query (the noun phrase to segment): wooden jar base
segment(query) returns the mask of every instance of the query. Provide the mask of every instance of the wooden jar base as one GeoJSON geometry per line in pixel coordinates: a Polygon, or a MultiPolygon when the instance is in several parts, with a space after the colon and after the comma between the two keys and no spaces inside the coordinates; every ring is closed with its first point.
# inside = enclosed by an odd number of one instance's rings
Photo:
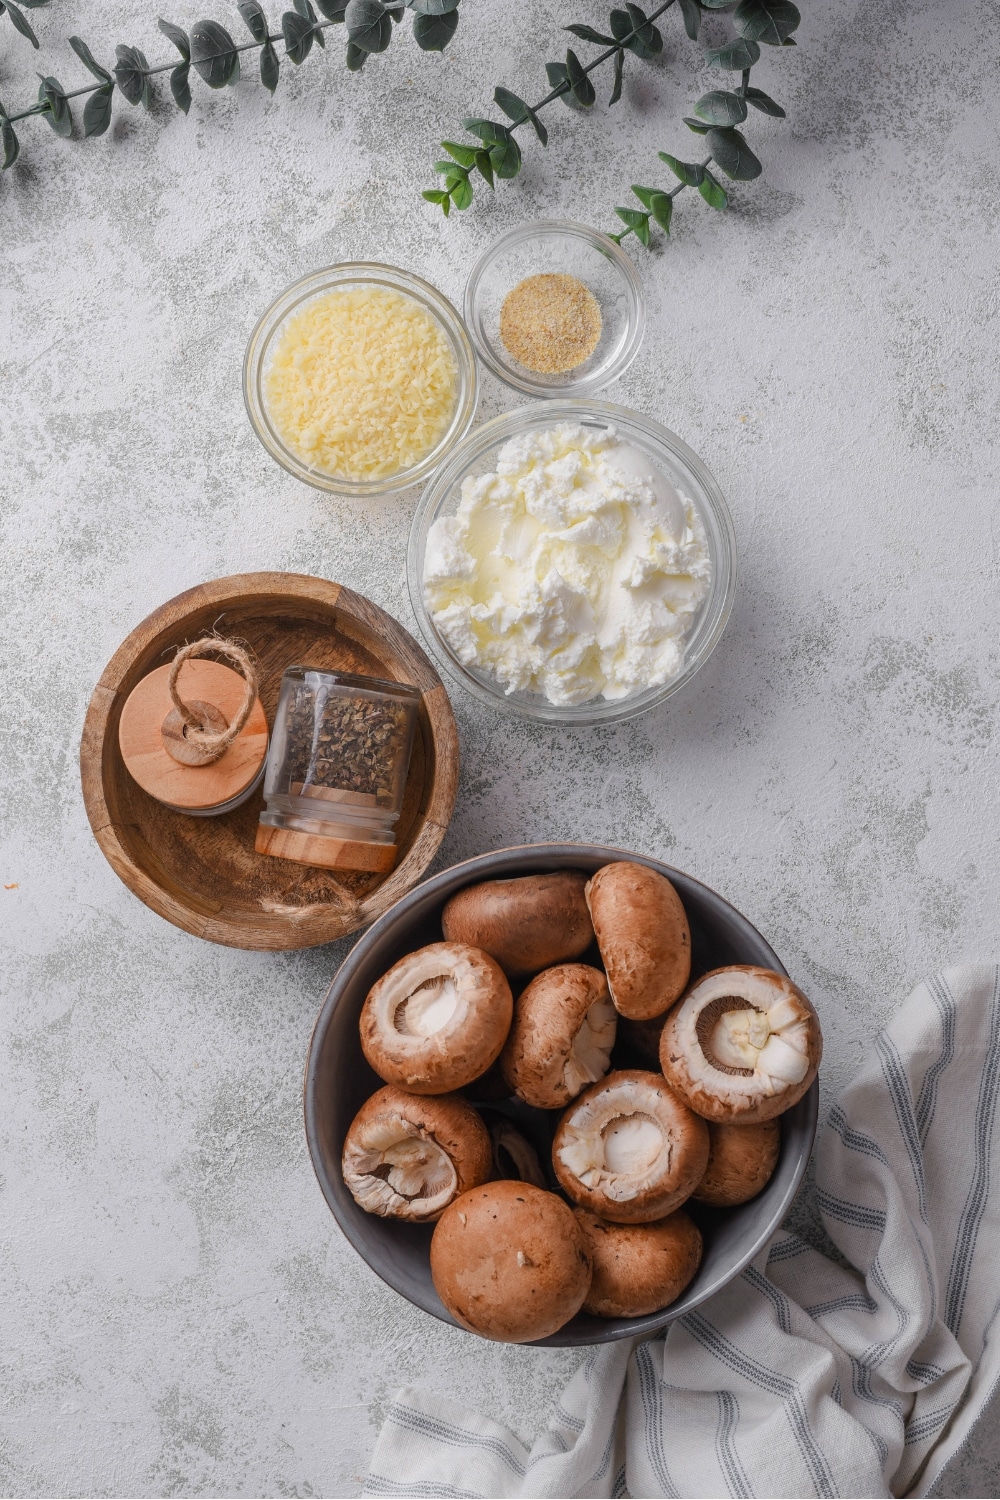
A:
{"type": "Polygon", "coordinates": [[[378,844],[354,840],[345,840],[322,835],[312,835],[258,823],[255,841],[255,852],[322,868],[369,873],[387,873],[394,867],[398,851],[395,845],[378,844]]]}

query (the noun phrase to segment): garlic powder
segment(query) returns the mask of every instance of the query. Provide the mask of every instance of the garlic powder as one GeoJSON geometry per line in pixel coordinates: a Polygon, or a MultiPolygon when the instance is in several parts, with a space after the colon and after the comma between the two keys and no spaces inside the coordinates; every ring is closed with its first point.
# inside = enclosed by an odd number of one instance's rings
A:
{"type": "Polygon", "coordinates": [[[558,706],[581,704],[593,698],[618,699],[668,682],[682,670],[686,640],[710,586],[712,567],[705,530],[692,501],[680,493],[639,449],[620,440],[614,430],[565,424],[512,438],[500,451],[495,472],[465,479],[456,515],[439,518],[430,529],[424,561],[425,601],[436,628],[463,665],[493,674],[506,692],[539,693],[558,706]]]}

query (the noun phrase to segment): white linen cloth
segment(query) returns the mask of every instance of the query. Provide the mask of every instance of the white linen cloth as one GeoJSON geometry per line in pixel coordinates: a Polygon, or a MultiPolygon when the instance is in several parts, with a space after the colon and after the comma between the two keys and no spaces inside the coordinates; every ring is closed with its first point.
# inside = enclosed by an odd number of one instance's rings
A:
{"type": "Polygon", "coordinates": [[[946,971],[913,991],[829,1116],[817,1150],[816,1195],[827,1231],[849,1265],[836,1264],[793,1234],[779,1231],[766,1250],[728,1287],[655,1339],[622,1341],[590,1352],[530,1451],[507,1428],[439,1396],[409,1388],[398,1393],[381,1432],[363,1494],[370,1496],[503,1497],[507,1496],[923,1496],[967,1436],[992,1395],[1000,1374],[1000,1288],[998,1102],[1000,1095],[1000,969],[978,964],[946,971]]]}

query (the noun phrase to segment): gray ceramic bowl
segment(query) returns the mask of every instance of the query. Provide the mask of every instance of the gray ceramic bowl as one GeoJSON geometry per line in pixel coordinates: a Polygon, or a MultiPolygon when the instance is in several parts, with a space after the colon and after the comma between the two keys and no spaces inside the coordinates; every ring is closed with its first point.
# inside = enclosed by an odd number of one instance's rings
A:
{"type": "MultiPolygon", "coordinates": [[[[694,974],[729,964],[753,962],[785,973],[775,953],[752,925],[716,893],[685,874],[655,860],[609,847],[578,844],[543,844],[493,852],[452,867],[409,892],[368,929],[337,972],[317,1020],[310,1045],[305,1078],[305,1127],[313,1164],[329,1207],[352,1245],[382,1279],[412,1303],[444,1321],[454,1323],[435,1292],[428,1267],[432,1226],[412,1226],[364,1214],[343,1184],[340,1167],[344,1136],[358,1108],[382,1083],[363,1059],[357,1021],[368,990],[395,961],[418,947],[441,939],[440,913],[444,903],[456,890],[482,880],[573,868],[592,873],[610,861],[628,858],[669,876],[681,896],[691,924],[694,974]]],[[[559,1347],[595,1344],[655,1331],[702,1303],[742,1271],[779,1226],[802,1181],[814,1141],[818,1109],[818,1083],[781,1119],[782,1143],[777,1170],[761,1195],[739,1208],[719,1211],[688,1204],[705,1237],[705,1254],[698,1274],[679,1300],[660,1312],[634,1319],[603,1319],[581,1314],[540,1344],[559,1347]]],[[[536,1111],[513,1100],[488,1106],[510,1115],[547,1160],[557,1112],[536,1111]]],[[[644,1065],[634,1057],[616,1065],[644,1065]]]]}

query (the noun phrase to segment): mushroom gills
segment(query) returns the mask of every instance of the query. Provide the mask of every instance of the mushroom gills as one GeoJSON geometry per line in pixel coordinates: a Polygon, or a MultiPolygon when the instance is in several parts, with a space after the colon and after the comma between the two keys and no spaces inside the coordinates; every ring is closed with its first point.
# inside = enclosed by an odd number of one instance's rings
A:
{"type": "Polygon", "coordinates": [[[587,1085],[605,1076],[609,1069],[611,1053],[615,1041],[617,1025],[617,1012],[610,1002],[602,999],[594,1003],[589,1009],[573,1041],[563,1072],[564,1082],[570,1097],[574,1097],[587,1085]]]}
{"type": "Polygon", "coordinates": [[[612,1200],[625,1201],[641,1194],[670,1167],[670,1144],[657,1123],[650,1115],[638,1110],[629,1114],[616,1113],[599,1129],[580,1133],[560,1148],[560,1157],[566,1167],[589,1189],[599,1189],[612,1200]]]}
{"type": "Polygon", "coordinates": [[[366,1130],[351,1163],[353,1181],[350,1188],[364,1211],[384,1216],[396,1213],[403,1203],[419,1203],[423,1215],[433,1213],[448,1204],[457,1191],[458,1179],[452,1159],[434,1138],[400,1117],[374,1123],[366,1130]]]}
{"type": "Polygon", "coordinates": [[[798,1083],[805,1076],[808,1066],[805,1023],[796,1019],[797,1013],[794,1006],[783,998],[767,1011],[760,1010],[741,997],[726,996],[709,1003],[698,1020],[699,1039],[709,1060],[722,1071],[749,1076],[765,1076],[786,1085],[798,1083]],[[776,1034],[784,1028],[784,1036],[776,1034]]]}
{"type": "Polygon", "coordinates": [[[489,1124],[496,1174],[499,1178],[524,1181],[544,1190],[548,1187],[538,1154],[527,1138],[503,1117],[489,1124]]]}
{"type": "Polygon", "coordinates": [[[393,1017],[394,1030],[404,1035],[426,1038],[444,1029],[452,1019],[461,1002],[459,990],[453,976],[449,974],[440,974],[424,981],[396,1006],[393,1017]]]}

